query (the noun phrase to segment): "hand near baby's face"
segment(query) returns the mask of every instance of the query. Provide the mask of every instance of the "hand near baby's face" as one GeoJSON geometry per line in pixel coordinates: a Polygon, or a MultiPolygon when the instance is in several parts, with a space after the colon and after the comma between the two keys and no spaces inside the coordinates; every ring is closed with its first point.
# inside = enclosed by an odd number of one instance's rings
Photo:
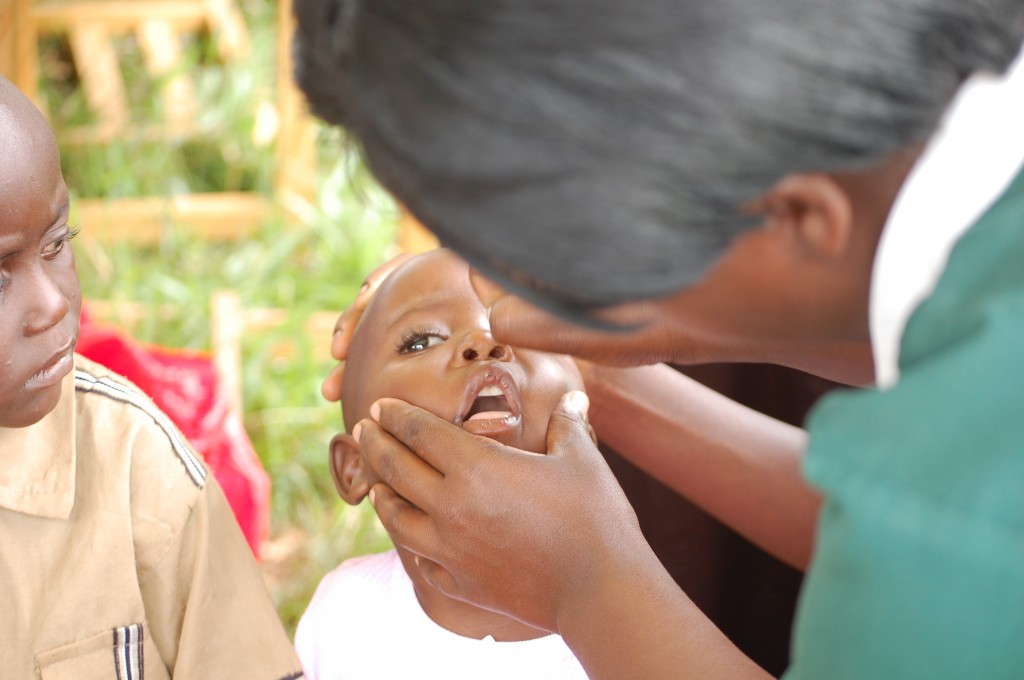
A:
{"type": "Polygon", "coordinates": [[[395,399],[381,399],[371,411],[372,419],[361,420],[357,433],[365,464],[373,468],[378,479],[371,496],[376,512],[395,542],[418,556],[416,562],[424,579],[447,595],[510,615],[542,630],[558,631],[563,614],[581,606],[602,584],[626,577],[618,568],[641,554],[651,554],[629,503],[593,441],[587,419],[587,398],[581,391],[568,393],[554,410],[547,432],[546,455],[534,454],[479,437],[424,410],[395,399]]]}
{"type": "Polygon", "coordinates": [[[339,362],[330,372],[322,384],[322,394],[329,401],[340,401],[345,364],[354,332],[367,306],[378,288],[390,273],[415,255],[403,252],[378,267],[367,276],[359,293],[351,305],[343,311],[336,323],[331,344],[331,355],[339,362]]]}

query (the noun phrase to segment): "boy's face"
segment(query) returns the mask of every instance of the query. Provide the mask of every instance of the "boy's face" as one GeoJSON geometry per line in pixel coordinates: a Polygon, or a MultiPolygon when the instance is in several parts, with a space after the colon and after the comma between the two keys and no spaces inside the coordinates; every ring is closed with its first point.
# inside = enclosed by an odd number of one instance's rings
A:
{"type": "Polygon", "coordinates": [[[449,251],[437,250],[408,261],[384,282],[365,312],[349,353],[342,398],[348,428],[367,415],[369,406],[380,397],[399,398],[423,408],[467,430],[517,448],[540,453],[546,452],[546,433],[550,415],[565,391],[582,388],[582,380],[571,357],[510,347],[496,342],[490,333],[486,310],[471,285],[468,265],[449,251]]]}
{"type": "Polygon", "coordinates": [[[72,354],[78,335],[81,298],[74,260],[68,240],[70,235],[68,222],[69,196],[61,173],[56,143],[48,125],[31,103],[9,82],[0,77],[0,279],[0,427],[24,427],[35,423],[52,410],[59,400],[62,380],[72,369],[72,354]]]}

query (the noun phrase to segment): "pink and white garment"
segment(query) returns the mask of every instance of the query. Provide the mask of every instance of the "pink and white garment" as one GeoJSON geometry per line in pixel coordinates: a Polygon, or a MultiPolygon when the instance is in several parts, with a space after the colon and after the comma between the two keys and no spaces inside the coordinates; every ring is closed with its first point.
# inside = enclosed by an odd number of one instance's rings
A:
{"type": "Polygon", "coordinates": [[[323,578],[297,629],[295,645],[307,678],[311,680],[403,680],[408,678],[458,680],[586,680],[586,673],[559,635],[550,635],[533,640],[517,642],[498,642],[489,637],[480,640],[460,636],[438,625],[425,614],[416,598],[413,585],[394,550],[347,560],[323,578]]]}

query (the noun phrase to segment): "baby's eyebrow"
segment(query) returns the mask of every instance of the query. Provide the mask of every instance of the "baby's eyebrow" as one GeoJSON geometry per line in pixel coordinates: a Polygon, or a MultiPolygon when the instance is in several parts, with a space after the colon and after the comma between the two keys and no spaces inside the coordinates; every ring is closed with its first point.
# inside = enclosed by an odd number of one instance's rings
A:
{"type": "Polygon", "coordinates": [[[441,292],[440,292],[418,298],[413,304],[401,308],[384,319],[384,328],[386,332],[400,323],[404,318],[414,313],[427,313],[448,308],[451,303],[451,297],[441,292]]]}

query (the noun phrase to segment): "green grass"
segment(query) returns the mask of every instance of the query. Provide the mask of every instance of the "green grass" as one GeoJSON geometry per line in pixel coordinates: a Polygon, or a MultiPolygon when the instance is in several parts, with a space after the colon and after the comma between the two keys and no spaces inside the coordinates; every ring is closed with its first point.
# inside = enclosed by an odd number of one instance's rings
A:
{"type": "MultiPolygon", "coordinates": [[[[390,198],[375,184],[354,152],[344,150],[341,132],[324,129],[318,140],[320,179],[318,196],[300,225],[270,218],[253,237],[230,243],[211,243],[188,236],[170,224],[157,247],[143,248],[120,244],[99,247],[84,238],[75,245],[85,299],[140,301],[154,310],[167,306],[173,311],[168,318],[155,313],[132,330],[139,340],[179,348],[208,349],[210,345],[209,295],[225,287],[238,291],[244,306],[288,309],[288,322],[278,329],[243,339],[244,424],[272,481],[272,539],[266,551],[265,573],[283,621],[291,632],[321,576],[347,556],[386,549],[390,542],[367,504],[352,509],[337,498],[327,467],[327,443],[342,424],[338,405],[324,402],[318,388],[330,365],[315,358],[312,343],[328,344],[329,338],[305,338],[300,325],[315,310],[341,310],[353,298],[366,272],[390,254],[398,212],[390,198]],[[283,357],[273,351],[285,340],[298,346],[283,357]]],[[[183,67],[195,84],[199,111],[195,133],[178,142],[158,144],[125,137],[109,144],[62,145],[63,169],[73,197],[114,197],[243,190],[269,194],[273,167],[273,148],[252,142],[257,110],[274,100],[274,19],[277,6],[268,0],[249,0],[243,4],[254,48],[249,58],[227,66],[216,60],[207,37],[194,39],[183,67]]],[[[41,45],[42,91],[58,136],[92,121],[61,40],[50,38],[41,45]]],[[[157,86],[145,73],[137,48],[129,38],[117,42],[135,122],[161,121],[157,86]]]]}

